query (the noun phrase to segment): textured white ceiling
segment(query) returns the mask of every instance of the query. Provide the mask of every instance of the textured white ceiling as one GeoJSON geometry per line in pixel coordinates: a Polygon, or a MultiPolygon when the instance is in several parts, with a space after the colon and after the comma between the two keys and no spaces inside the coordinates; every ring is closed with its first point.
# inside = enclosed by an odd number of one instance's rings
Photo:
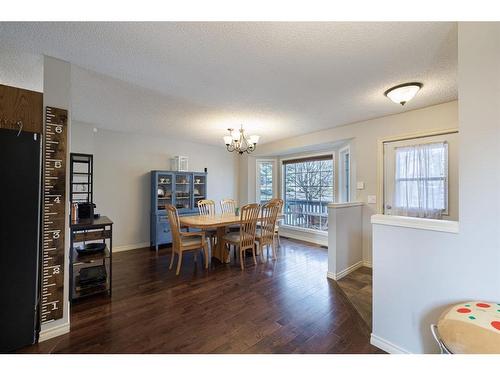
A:
{"type": "Polygon", "coordinates": [[[29,72],[23,76],[25,87],[41,89],[40,67],[32,65],[42,61],[35,56],[45,54],[68,61],[83,68],[73,68],[73,119],[111,129],[176,136],[200,142],[219,144],[227,126],[236,127],[241,123],[252,132],[261,134],[263,143],[331,127],[453,100],[457,98],[457,23],[338,23],[175,23],[166,23],[0,23],[0,78],[4,83],[24,65],[29,72]],[[384,97],[383,93],[389,86],[408,81],[421,81],[425,85],[415,99],[402,108],[384,97]]]}

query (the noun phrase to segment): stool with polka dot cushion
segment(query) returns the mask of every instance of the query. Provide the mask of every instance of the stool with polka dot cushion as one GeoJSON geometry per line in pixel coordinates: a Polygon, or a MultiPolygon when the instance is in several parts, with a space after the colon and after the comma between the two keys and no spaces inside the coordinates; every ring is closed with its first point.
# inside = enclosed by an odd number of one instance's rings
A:
{"type": "Polygon", "coordinates": [[[438,342],[443,353],[466,354],[500,354],[500,303],[487,302],[481,301],[472,301],[463,303],[450,307],[441,314],[437,326],[431,327],[434,336],[438,342]]]}

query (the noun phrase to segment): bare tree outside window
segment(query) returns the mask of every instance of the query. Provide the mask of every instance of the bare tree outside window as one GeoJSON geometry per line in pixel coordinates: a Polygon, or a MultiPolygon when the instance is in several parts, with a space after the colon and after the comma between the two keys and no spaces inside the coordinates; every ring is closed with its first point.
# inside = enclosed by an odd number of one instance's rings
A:
{"type": "Polygon", "coordinates": [[[333,158],[318,157],[319,160],[309,159],[305,161],[290,162],[285,163],[284,172],[285,212],[285,224],[293,226],[326,231],[328,228],[327,204],[333,202],[334,198],[334,179],[333,158]]]}
{"type": "Polygon", "coordinates": [[[259,169],[258,167],[259,173],[259,189],[258,193],[259,195],[259,203],[263,204],[273,198],[273,162],[267,162],[259,161],[258,163],[259,169]]]}

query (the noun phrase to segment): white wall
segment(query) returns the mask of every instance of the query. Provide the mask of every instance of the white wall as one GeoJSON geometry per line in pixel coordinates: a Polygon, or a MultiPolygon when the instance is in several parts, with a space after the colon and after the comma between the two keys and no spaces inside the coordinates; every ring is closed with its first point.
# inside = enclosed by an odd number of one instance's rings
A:
{"type": "Polygon", "coordinates": [[[431,323],[437,323],[442,307],[457,301],[479,298],[480,292],[465,294],[459,288],[462,278],[471,271],[467,266],[467,255],[459,251],[460,242],[458,234],[392,226],[373,224],[373,316],[372,343],[389,352],[428,353],[438,352],[438,347],[433,339],[429,328],[431,323]]]}
{"type": "Polygon", "coordinates": [[[328,208],[328,218],[329,222],[328,235],[328,268],[327,277],[338,280],[362,265],[363,260],[362,255],[362,205],[359,203],[342,203],[340,204],[330,204],[328,208]]]}
{"type": "Polygon", "coordinates": [[[500,154],[499,150],[500,140],[500,23],[459,23],[459,75],[460,163],[460,218],[462,251],[467,252],[472,262],[469,266],[477,264],[476,276],[469,285],[464,285],[470,292],[480,290],[485,294],[500,300],[500,154]]]}
{"type": "Polygon", "coordinates": [[[470,300],[500,301],[500,198],[499,194],[500,174],[500,125],[500,23],[459,23],[459,111],[460,169],[459,186],[460,194],[459,233],[455,234],[416,229],[379,225],[374,225],[373,333],[376,340],[372,343],[385,345],[386,350],[420,353],[437,351],[437,346],[432,342],[428,326],[432,322],[436,322],[441,311],[450,304],[470,300]]]}
{"type": "MultiPolygon", "coordinates": [[[[353,165],[352,169],[355,173],[353,184],[356,180],[365,182],[365,189],[356,191],[357,195],[352,197],[353,201],[367,202],[367,195],[377,195],[377,139],[393,136],[402,135],[428,130],[433,130],[458,128],[458,110],[457,101],[451,102],[389,116],[346,125],[283,140],[259,145],[252,157],[245,157],[241,159],[240,165],[242,169],[255,170],[255,167],[248,167],[260,155],[270,156],[288,154],[292,152],[302,152],[308,149],[330,149],[341,141],[350,140],[352,149],[353,165]]],[[[372,246],[370,217],[376,213],[376,204],[366,204],[363,208],[363,258],[367,263],[371,263],[372,246]]],[[[251,201],[255,199],[255,175],[242,173],[240,177],[240,198],[244,201],[251,201]]]]}
{"type": "Polygon", "coordinates": [[[189,169],[193,171],[203,171],[206,166],[208,170],[208,198],[217,201],[224,198],[237,198],[237,166],[235,155],[227,152],[224,147],[208,146],[174,139],[98,129],[97,133],[92,132],[95,125],[73,121],[72,142],[71,152],[93,153],[94,157],[94,199],[99,213],[109,216],[114,222],[114,243],[115,249],[149,245],[150,201],[150,170],[170,170],[170,158],[176,155],[189,156],[189,169]]]}

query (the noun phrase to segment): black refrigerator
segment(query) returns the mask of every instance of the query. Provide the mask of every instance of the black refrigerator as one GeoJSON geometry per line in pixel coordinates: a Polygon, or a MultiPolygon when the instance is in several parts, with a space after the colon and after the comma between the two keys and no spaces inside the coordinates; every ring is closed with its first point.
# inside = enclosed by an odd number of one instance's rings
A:
{"type": "Polygon", "coordinates": [[[39,324],[37,311],[38,301],[40,250],[40,176],[41,166],[40,162],[41,144],[39,134],[0,129],[0,317],[0,353],[10,352],[35,342],[39,324]]]}

